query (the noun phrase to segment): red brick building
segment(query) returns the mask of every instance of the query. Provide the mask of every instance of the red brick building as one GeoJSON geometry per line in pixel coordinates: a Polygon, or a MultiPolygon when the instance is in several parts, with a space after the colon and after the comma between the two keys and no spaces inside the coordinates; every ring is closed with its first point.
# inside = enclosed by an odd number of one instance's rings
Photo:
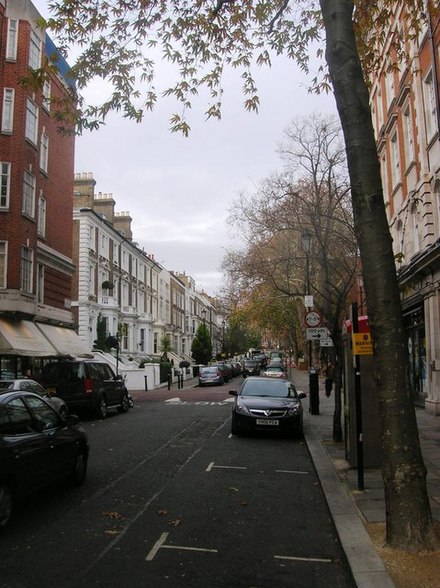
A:
{"type": "Polygon", "coordinates": [[[0,89],[1,93],[0,136],[0,368],[20,372],[24,360],[12,361],[13,357],[42,357],[48,355],[74,354],[76,339],[72,330],[73,322],[70,306],[72,279],[74,268],[72,261],[72,228],[74,161],[74,135],[58,133],[57,123],[51,115],[54,99],[65,97],[74,90],[67,65],[45,32],[36,25],[40,15],[30,0],[0,0],[0,89]],[[23,85],[18,81],[56,56],[59,75],[51,74],[39,89],[23,85]]]}

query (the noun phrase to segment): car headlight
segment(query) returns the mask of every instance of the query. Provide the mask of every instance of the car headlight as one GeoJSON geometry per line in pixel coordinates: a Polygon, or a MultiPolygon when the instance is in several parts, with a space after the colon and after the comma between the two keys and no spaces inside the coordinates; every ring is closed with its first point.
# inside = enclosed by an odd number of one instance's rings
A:
{"type": "Polygon", "coordinates": [[[246,405],[237,400],[237,402],[235,408],[236,412],[241,413],[239,414],[249,415],[250,413],[246,405]]]}
{"type": "Polygon", "coordinates": [[[300,408],[297,406],[293,406],[288,409],[287,414],[290,416],[294,416],[300,414],[300,408]]]}

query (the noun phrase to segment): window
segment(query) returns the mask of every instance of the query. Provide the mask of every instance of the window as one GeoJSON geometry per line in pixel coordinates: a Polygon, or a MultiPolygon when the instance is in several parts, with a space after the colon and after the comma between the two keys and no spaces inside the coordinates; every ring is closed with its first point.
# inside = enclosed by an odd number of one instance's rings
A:
{"type": "Polygon", "coordinates": [[[91,226],[89,229],[89,247],[91,251],[95,251],[95,227],[91,226]]]}
{"type": "Polygon", "coordinates": [[[156,354],[158,353],[158,333],[156,332],[154,332],[153,339],[153,353],[156,354]]]}
{"type": "Polygon", "coordinates": [[[49,80],[45,80],[43,84],[42,92],[43,98],[42,106],[46,111],[50,112],[50,108],[51,88],[51,83],[49,80]]]}
{"type": "Polygon", "coordinates": [[[38,235],[44,237],[46,234],[46,199],[40,195],[38,202],[38,235]]]}
{"type": "Polygon", "coordinates": [[[33,69],[37,69],[41,67],[42,49],[42,42],[39,37],[35,31],[31,31],[30,43],[29,54],[29,67],[33,69]]]}
{"type": "Polygon", "coordinates": [[[40,147],[40,169],[47,174],[48,170],[48,159],[49,141],[49,137],[45,133],[43,128],[43,132],[41,136],[40,147]]]}
{"type": "Polygon", "coordinates": [[[7,275],[7,241],[0,241],[0,288],[6,288],[7,284],[7,279],[6,281],[7,275]]]}
{"type": "Polygon", "coordinates": [[[25,171],[24,174],[23,193],[22,210],[23,214],[25,214],[33,218],[34,218],[35,214],[35,176],[29,172],[25,171]]]}
{"type": "Polygon", "coordinates": [[[37,273],[36,292],[37,302],[41,304],[45,303],[44,302],[44,265],[42,264],[37,264],[37,273]]]}
{"type": "Polygon", "coordinates": [[[404,143],[405,152],[406,168],[414,161],[414,142],[413,129],[411,115],[411,108],[409,104],[407,104],[403,111],[403,121],[404,143]]]}
{"type": "Polygon", "coordinates": [[[391,163],[392,185],[393,190],[400,181],[400,168],[399,151],[397,131],[391,136],[391,163]]]}
{"type": "Polygon", "coordinates": [[[27,100],[26,115],[25,138],[29,140],[36,145],[37,143],[38,121],[38,110],[37,106],[34,101],[29,98],[27,100]]]}
{"type": "Polygon", "coordinates": [[[431,140],[436,130],[436,110],[435,91],[433,78],[432,71],[427,75],[424,81],[423,87],[424,101],[425,117],[426,133],[426,138],[428,142],[431,140]]]}
{"type": "Polygon", "coordinates": [[[35,433],[34,423],[33,422],[30,414],[21,398],[14,398],[5,405],[1,412],[0,425],[0,430],[3,435],[10,436],[22,435],[31,433],[35,433]]]}
{"type": "Polygon", "coordinates": [[[5,133],[12,133],[13,129],[14,103],[15,94],[15,90],[11,88],[4,88],[2,114],[1,131],[5,133]]]}
{"type": "Polygon", "coordinates": [[[20,281],[20,289],[25,292],[32,293],[32,278],[33,256],[33,252],[30,248],[26,247],[21,247],[21,258],[20,281]]]}
{"type": "Polygon", "coordinates": [[[95,280],[96,274],[96,269],[95,265],[90,265],[89,270],[89,294],[93,296],[96,292],[96,284],[95,286],[96,278],[95,280]]]}
{"type": "Polygon", "coordinates": [[[6,59],[7,60],[15,61],[17,57],[17,53],[18,31],[19,23],[18,19],[9,19],[8,26],[7,36],[6,59]]]}
{"type": "Polygon", "coordinates": [[[0,162],[1,179],[0,180],[0,209],[9,207],[10,182],[11,168],[11,164],[7,162],[0,162]]]}

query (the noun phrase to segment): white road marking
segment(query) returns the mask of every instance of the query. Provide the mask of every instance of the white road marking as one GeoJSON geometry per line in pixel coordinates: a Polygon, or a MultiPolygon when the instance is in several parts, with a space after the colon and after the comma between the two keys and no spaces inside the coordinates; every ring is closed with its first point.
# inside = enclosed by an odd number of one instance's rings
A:
{"type": "Polygon", "coordinates": [[[174,397],[176,398],[171,398],[164,401],[166,403],[180,403],[182,402],[180,398],[178,397],[174,397]]]}
{"type": "Polygon", "coordinates": [[[273,555],[274,559],[286,560],[297,561],[311,562],[326,563],[332,563],[332,559],[326,558],[313,558],[301,557],[289,556],[285,556],[273,555]]]}
{"type": "Polygon", "coordinates": [[[276,473],[280,473],[295,474],[299,474],[306,475],[310,473],[306,471],[284,470],[275,470],[276,473]]]}
{"type": "Polygon", "coordinates": [[[215,462],[211,462],[208,466],[205,471],[208,472],[215,468],[220,469],[231,469],[246,470],[247,468],[248,467],[238,466],[231,466],[215,465],[215,462]]]}
{"type": "Polygon", "coordinates": [[[197,547],[193,547],[174,545],[166,545],[165,542],[168,537],[169,533],[168,532],[164,532],[147,555],[144,561],[152,561],[157,554],[160,549],[170,549],[182,551],[192,551],[212,553],[218,553],[218,549],[201,548],[197,547]]]}

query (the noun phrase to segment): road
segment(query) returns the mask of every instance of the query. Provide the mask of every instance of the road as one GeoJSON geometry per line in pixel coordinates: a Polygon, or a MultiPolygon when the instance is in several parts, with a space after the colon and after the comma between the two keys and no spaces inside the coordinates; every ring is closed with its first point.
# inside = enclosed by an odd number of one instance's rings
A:
{"type": "Polygon", "coordinates": [[[227,390],[237,386],[230,383],[222,387],[186,390],[144,392],[135,394],[135,407],[126,414],[112,412],[105,421],[85,420],[83,424],[89,435],[91,447],[88,477],[83,487],[71,489],[62,484],[44,491],[23,503],[10,529],[0,536],[0,588],[71,588],[75,587],[180,588],[288,588],[348,588],[354,586],[340,546],[305,441],[267,437],[231,437],[230,432],[230,401],[227,390]]]}

